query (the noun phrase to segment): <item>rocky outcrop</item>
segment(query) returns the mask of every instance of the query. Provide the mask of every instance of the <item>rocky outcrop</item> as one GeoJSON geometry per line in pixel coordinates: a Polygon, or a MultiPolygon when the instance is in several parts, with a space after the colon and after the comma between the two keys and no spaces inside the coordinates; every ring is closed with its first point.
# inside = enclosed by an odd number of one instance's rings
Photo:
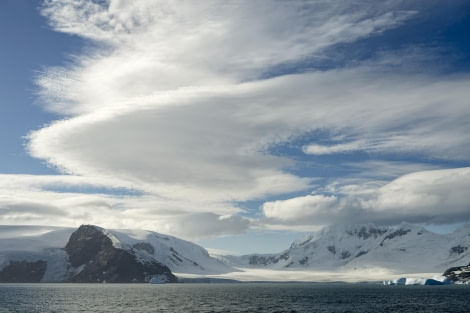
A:
{"type": "Polygon", "coordinates": [[[145,258],[137,257],[129,251],[124,250],[114,247],[111,239],[102,232],[98,227],[89,225],[82,225],[71,235],[70,239],[65,248],[69,256],[70,263],[72,267],[71,276],[65,281],[69,282],[90,283],[101,282],[114,283],[149,282],[151,278],[158,277],[169,282],[176,282],[177,278],[172,274],[169,268],[152,258],[145,258]]]}
{"type": "MultiPolygon", "coordinates": [[[[403,236],[407,234],[412,230],[408,229],[398,229],[398,230],[393,232],[386,236],[384,238],[380,244],[380,246],[383,246],[386,239],[390,240],[396,237],[403,236]]],[[[419,235],[421,235],[420,233],[419,235]]]]}
{"type": "Polygon", "coordinates": [[[443,276],[444,276],[450,279],[451,281],[461,283],[465,283],[470,284],[470,264],[466,266],[454,267],[450,268],[444,272],[443,276]]]}
{"type": "Polygon", "coordinates": [[[289,259],[289,255],[287,252],[275,257],[277,256],[273,256],[253,255],[249,256],[249,264],[252,265],[261,265],[265,266],[271,264],[275,264],[282,260],[286,261],[285,260],[289,259]]]}
{"type": "Polygon", "coordinates": [[[24,261],[10,261],[10,263],[0,271],[0,283],[33,283],[40,282],[44,275],[46,271],[47,267],[47,261],[40,260],[33,262],[24,261]]]}

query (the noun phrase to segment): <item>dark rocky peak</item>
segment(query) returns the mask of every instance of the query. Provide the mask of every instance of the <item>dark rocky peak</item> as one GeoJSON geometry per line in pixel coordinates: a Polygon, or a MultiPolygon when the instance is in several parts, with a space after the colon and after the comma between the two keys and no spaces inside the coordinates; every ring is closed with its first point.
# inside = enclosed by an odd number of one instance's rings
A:
{"type": "Polygon", "coordinates": [[[68,253],[70,262],[73,267],[77,267],[85,263],[95,256],[101,251],[112,248],[112,242],[98,227],[91,225],[82,225],[74,232],[73,232],[64,250],[68,253]]]}
{"type": "Polygon", "coordinates": [[[147,282],[153,277],[158,277],[169,282],[176,282],[176,278],[171,272],[169,268],[148,255],[150,248],[148,245],[138,245],[138,251],[144,250],[147,257],[143,258],[141,254],[137,257],[134,250],[128,251],[114,247],[110,238],[103,233],[102,229],[91,225],[81,225],[71,236],[65,248],[69,256],[69,260],[73,269],[72,274],[66,281],[71,282],[91,283],[96,282],[122,283],[139,282],[147,282]]]}

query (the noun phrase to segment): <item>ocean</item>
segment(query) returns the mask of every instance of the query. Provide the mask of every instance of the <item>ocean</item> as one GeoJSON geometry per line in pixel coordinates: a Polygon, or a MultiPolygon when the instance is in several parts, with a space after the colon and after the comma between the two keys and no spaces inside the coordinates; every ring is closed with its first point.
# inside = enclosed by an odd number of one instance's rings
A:
{"type": "Polygon", "coordinates": [[[55,312],[59,313],[88,312],[179,312],[351,312],[470,312],[470,285],[426,286],[386,286],[378,284],[314,283],[242,283],[238,284],[167,284],[161,285],[139,284],[0,284],[0,312],[43,313],[55,312]]]}

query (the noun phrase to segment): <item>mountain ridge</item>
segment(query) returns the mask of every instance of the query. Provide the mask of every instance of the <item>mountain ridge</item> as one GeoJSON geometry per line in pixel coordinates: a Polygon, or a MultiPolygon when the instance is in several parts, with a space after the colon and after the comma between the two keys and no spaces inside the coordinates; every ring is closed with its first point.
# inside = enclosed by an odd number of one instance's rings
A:
{"type": "Polygon", "coordinates": [[[252,254],[241,256],[223,256],[213,257],[202,247],[185,240],[151,231],[106,229],[92,225],[83,225],[77,229],[50,227],[16,227],[0,226],[0,282],[146,282],[153,277],[169,282],[192,277],[224,278],[242,277],[254,270],[259,276],[263,273],[299,272],[349,273],[357,276],[363,271],[376,275],[380,271],[392,274],[419,273],[441,273],[453,269],[448,275],[459,279],[468,268],[462,268],[461,264],[468,264],[470,257],[470,225],[462,226],[451,234],[436,234],[421,227],[408,223],[403,223],[396,227],[379,227],[372,224],[358,225],[332,225],[293,241],[289,248],[275,254],[252,254]],[[28,233],[29,228],[30,236],[16,237],[21,233],[28,233]]]}
{"type": "Polygon", "coordinates": [[[153,276],[167,282],[176,282],[177,279],[173,272],[188,274],[206,275],[236,271],[237,270],[210,256],[205,249],[193,243],[174,237],[150,231],[136,230],[118,230],[106,229],[92,225],[82,225],[78,229],[50,227],[32,227],[4,226],[0,227],[4,232],[0,237],[0,282],[148,282],[153,276]],[[32,235],[16,238],[19,231],[27,232],[29,229],[32,235]]]}
{"type": "Polygon", "coordinates": [[[461,227],[451,234],[442,235],[431,232],[422,227],[404,222],[397,227],[378,227],[372,224],[362,225],[332,225],[294,241],[289,248],[279,253],[271,254],[252,254],[241,256],[225,256],[226,262],[238,267],[259,268],[283,270],[354,270],[358,268],[377,267],[383,267],[398,272],[402,270],[409,272],[442,272],[450,267],[459,265],[470,257],[470,224],[461,227]]]}

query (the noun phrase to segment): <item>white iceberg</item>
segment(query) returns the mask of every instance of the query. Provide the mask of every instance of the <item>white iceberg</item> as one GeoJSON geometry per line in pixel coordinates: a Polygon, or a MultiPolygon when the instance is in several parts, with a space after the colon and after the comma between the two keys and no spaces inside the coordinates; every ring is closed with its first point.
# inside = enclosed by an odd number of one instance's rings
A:
{"type": "Polygon", "coordinates": [[[383,282],[384,285],[445,285],[452,284],[452,283],[447,277],[441,276],[435,276],[432,278],[416,278],[404,277],[392,280],[384,281],[383,282]]]}

